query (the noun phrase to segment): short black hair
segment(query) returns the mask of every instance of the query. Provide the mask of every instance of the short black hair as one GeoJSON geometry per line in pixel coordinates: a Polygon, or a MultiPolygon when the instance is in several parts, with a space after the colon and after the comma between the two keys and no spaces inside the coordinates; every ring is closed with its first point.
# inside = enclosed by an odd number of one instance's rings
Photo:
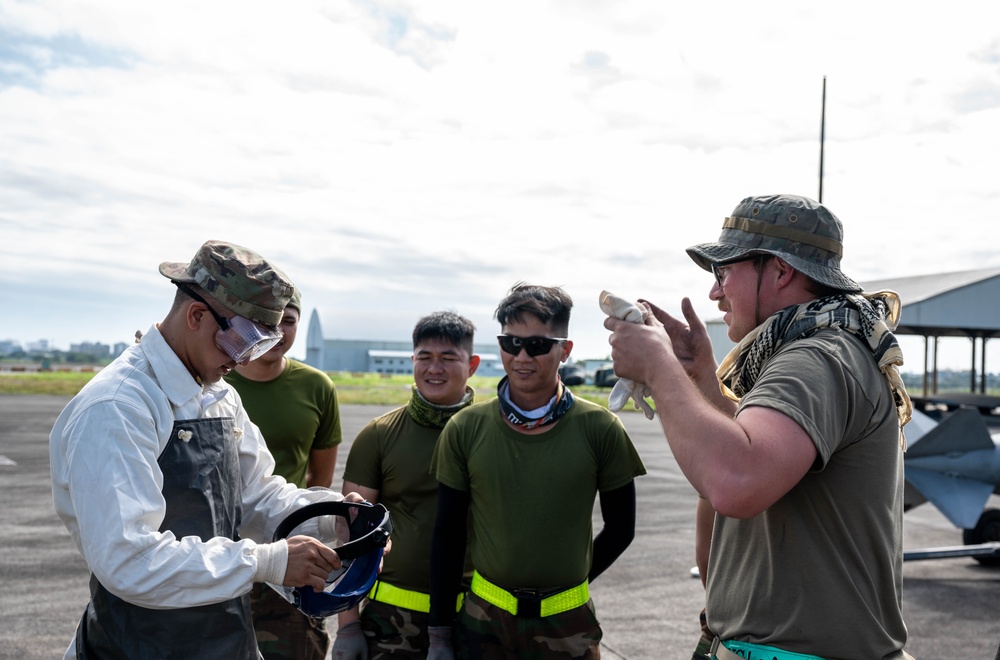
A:
{"type": "Polygon", "coordinates": [[[414,350],[422,342],[429,339],[438,339],[443,340],[458,348],[463,349],[471,356],[474,352],[473,348],[475,328],[474,324],[466,318],[450,311],[438,311],[425,316],[418,320],[414,328],[412,336],[414,350]]]}
{"type": "Polygon", "coordinates": [[[525,313],[536,317],[555,332],[565,337],[568,333],[570,314],[573,304],[571,297],[561,287],[548,287],[518,282],[511,289],[508,294],[499,304],[493,316],[504,327],[510,322],[523,322],[525,313]]]}

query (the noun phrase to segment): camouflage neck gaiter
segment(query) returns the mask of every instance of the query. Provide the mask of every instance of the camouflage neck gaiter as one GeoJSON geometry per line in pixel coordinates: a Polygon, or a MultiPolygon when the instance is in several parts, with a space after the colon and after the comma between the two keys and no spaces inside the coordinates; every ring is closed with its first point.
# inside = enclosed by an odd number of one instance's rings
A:
{"type": "Polygon", "coordinates": [[[415,384],[412,387],[411,399],[407,406],[407,410],[411,418],[417,423],[426,427],[441,429],[455,413],[473,403],[475,394],[473,388],[467,386],[465,395],[459,403],[449,406],[440,406],[427,401],[420,393],[415,384]]]}

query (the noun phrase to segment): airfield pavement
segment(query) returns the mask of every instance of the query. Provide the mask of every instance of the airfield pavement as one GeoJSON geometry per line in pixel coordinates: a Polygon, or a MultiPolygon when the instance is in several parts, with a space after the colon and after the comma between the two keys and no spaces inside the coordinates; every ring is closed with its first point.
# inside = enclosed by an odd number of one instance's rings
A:
{"type": "MultiPolygon", "coordinates": [[[[88,570],[52,509],[47,436],[67,397],[15,395],[0,395],[0,644],[0,658],[41,659],[61,657],[88,599],[88,570]]],[[[631,411],[621,416],[644,460],[649,474],[637,480],[638,502],[637,536],[628,550],[591,588],[604,633],[602,657],[613,659],[689,659],[698,635],[697,616],[704,598],[700,581],[692,577],[695,495],[672,459],[660,426],[631,411]]],[[[910,635],[907,650],[918,660],[964,659],[992,660],[1000,643],[1000,569],[985,567],[968,558],[949,558],[904,563],[904,614],[910,635]]],[[[905,514],[904,549],[961,545],[961,534],[929,504],[905,514]]],[[[339,488],[340,472],[352,439],[365,422],[385,410],[384,406],[342,406],[344,436],[335,483],[339,488]]],[[[1000,506],[1000,498],[993,496],[990,506],[1000,506]]],[[[601,524],[595,513],[595,528],[601,524]]]]}

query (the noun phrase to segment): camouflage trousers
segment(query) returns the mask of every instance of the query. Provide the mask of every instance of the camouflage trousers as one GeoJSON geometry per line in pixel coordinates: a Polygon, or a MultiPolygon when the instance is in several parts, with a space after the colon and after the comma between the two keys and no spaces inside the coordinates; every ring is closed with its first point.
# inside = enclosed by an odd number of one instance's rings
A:
{"type": "Polygon", "coordinates": [[[326,628],[326,620],[313,618],[306,616],[272,589],[263,584],[254,584],[251,594],[251,611],[259,650],[266,660],[325,660],[330,645],[330,638],[326,628]]]}
{"type": "Polygon", "coordinates": [[[368,660],[405,659],[419,660],[428,657],[429,640],[427,630],[429,614],[367,599],[361,610],[361,624],[368,646],[368,660]]]}
{"type": "Polygon", "coordinates": [[[708,660],[711,656],[710,650],[715,636],[707,626],[706,610],[703,608],[699,616],[701,635],[695,650],[692,656],[692,660],[708,660]]]}
{"type": "Polygon", "coordinates": [[[546,617],[517,617],[469,592],[458,616],[455,629],[456,657],[474,660],[552,660],[598,660],[600,656],[600,644],[602,633],[592,601],[568,611],[546,617]]]}

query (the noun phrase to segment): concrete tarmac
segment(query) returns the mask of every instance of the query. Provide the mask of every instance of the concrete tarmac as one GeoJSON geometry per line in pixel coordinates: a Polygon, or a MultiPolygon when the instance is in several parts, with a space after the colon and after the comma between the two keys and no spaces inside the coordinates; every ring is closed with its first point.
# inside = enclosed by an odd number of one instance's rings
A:
{"type": "MultiPolygon", "coordinates": [[[[52,508],[47,435],[68,397],[0,395],[0,631],[0,658],[43,659],[60,657],[74,632],[89,597],[87,568],[52,508]]],[[[621,416],[649,471],[637,481],[638,518],[636,539],[623,556],[592,585],[592,595],[604,630],[603,657],[613,659],[688,659],[699,635],[697,616],[704,600],[700,581],[692,577],[695,494],[676,466],[658,423],[630,411],[621,416]]],[[[907,650],[919,660],[954,658],[989,660],[994,658],[1000,642],[1000,569],[985,567],[968,558],[923,560],[904,564],[904,614],[910,635],[907,650]]],[[[961,545],[961,534],[929,504],[905,514],[904,549],[961,545]]],[[[352,439],[365,423],[388,408],[375,406],[342,406],[344,441],[340,453],[335,483],[339,488],[341,471],[352,439]]],[[[1000,507],[1000,498],[993,496],[989,506],[1000,507]]],[[[600,515],[595,511],[595,528],[600,529],[600,515]]]]}

